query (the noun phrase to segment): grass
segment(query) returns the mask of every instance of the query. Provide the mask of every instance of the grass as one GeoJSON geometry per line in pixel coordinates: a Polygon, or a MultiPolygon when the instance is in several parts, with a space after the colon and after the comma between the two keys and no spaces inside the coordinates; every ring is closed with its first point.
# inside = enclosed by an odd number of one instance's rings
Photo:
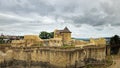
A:
{"type": "Polygon", "coordinates": [[[36,43],[38,44],[34,44],[31,46],[40,46],[40,47],[44,45],[42,44],[36,43]]]}
{"type": "Polygon", "coordinates": [[[60,47],[62,48],[75,48],[75,45],[71,45],[65,44],[62,46],[60,47]]]}

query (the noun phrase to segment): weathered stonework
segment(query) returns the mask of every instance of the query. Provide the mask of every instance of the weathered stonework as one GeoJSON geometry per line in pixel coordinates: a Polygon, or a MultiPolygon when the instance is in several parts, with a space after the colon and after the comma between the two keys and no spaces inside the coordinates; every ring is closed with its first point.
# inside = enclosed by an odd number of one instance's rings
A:
{"type": "MultiPolygon", "coordinates": [[[[103,60],[104,60],[106,55],[105,52],[105,50],[106,52],[105,47],[99,47],[94,46],[90,47],[84,47],[83,49],[79,48],[69,48],[49,47],[51,48],[47,47],[19,47],[13,48],[11,47],[8,51],[7,50],[5,54],[7,55],[3,57],[8,59],[6,59],[6,61],[9,60],[14,60],[12,59],[19,61],[26,62],[31,65],[33,65],[33,63],[40,63],[42,62],[48,65],[53,68],[55,67],[56,68],[56,67],[59,68],[74,68],[75,66],[79,67],[84,65],[84,60],[90,58],[102,61],[103,60]]],[[[5,60],[2,60],[4,58],[0,56],[1,59],[1,62],[5,60]]]]}

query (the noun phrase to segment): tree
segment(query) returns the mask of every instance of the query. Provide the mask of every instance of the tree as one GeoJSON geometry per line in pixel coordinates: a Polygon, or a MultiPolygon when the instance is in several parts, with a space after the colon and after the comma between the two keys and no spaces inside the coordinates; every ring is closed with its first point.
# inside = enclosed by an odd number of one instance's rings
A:
{"type": "Polygon", "coordinates": [[[53,32],[50,33],[45,31],[41,31],[43,32],[40,32],[39,37],[42,39],[46,39],[53,38],[54,34],[53,32]]]}
{"type": "Polygon", "coordinates": [[[110,45],[113,46],[120,46],[120,39],[118,35],[113,36],[110,40],[110,45]]]}
{"type": "Polygon", "coordinates": [[[53,38],[54,36],[54,32],[51,32],[50,34],[50,38],[53,38]]]}
{"type": "Polygon", "coordinates": [[[120,37],[117,35],[113,36],[110,40],[110,42],[111,54],[119,54],[120,52],[120,37]]]}
{"type": "Polygon", "coordinates": [[[2,39],[0,39],[0,44],[2,44],[6,42],[2,39]]]}

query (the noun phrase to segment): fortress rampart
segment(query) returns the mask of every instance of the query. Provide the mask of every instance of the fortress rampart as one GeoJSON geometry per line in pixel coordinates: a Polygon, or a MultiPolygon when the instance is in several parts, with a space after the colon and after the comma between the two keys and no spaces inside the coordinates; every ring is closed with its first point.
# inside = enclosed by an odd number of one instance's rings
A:
{"type": "MultiPolygon", "coordinates": [[[[83,65],[85,65],[85,60],[91,58],[96,60],[100,60],[101,61],[105,59],[106,53],[106,48],[101,46],[85,46],[87,47],[79,48],[68,48],[52,47],[5,47],[6,51],[7,52],[3,52],[1,51],[0,57],[0,61],[2,62],[12,60],[20,61],[25,62],[27,62],[28,65],[33,65],[37,63],[45,63],[45,65],[48,65],[50,67],[55,68],[53,67],[57,68],[55,67],[60,68],[74,68],[75,66],[79,67],[83,65]]],[[[19,62],[18,64],[20,64],[19,62]]]]}

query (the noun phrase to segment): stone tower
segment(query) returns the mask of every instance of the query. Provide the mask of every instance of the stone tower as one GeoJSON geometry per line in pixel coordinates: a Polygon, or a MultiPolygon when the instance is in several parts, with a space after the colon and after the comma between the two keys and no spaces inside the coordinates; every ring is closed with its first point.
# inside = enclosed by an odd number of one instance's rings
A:
{"type": "Polygon", "coordinates": [[[71,31],[66,27],[62,30],[55,30],[54,33],[54,38],[61,38],[63,43],[64,44],[69,44],[69,43],[71,40],[71,31]]]}

